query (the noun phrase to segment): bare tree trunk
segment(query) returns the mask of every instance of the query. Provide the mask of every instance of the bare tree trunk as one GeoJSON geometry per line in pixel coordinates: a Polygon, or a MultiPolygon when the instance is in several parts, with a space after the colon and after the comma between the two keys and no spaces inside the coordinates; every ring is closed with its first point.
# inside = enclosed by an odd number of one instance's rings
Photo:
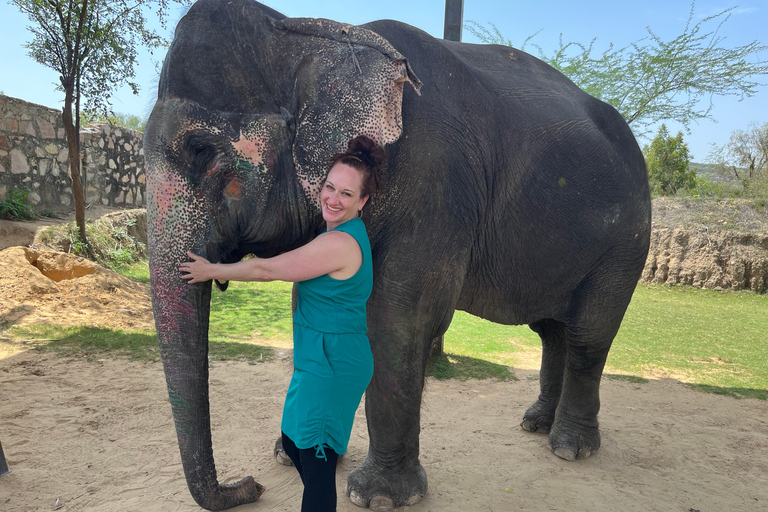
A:
{"type": "Polygon", "coordinates": [[[85,227],[85,203],[82,185],[80,178],[79,132],[74,123],[72,114],[73,92],[74,83],[69,87],[65,86],[65,99],[63,111],[63,122],[67,138],[70,166],[70,172],[72,180],[72,189],[75,202],[75,217],[79,232],[79,236],[80,240],[87,248],[88,244],[85,227]]]}

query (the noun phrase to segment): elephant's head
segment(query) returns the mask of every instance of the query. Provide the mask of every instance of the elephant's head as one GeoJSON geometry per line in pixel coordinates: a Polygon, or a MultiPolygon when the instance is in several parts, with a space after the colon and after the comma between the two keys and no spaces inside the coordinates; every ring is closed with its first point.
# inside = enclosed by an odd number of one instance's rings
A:
{"type": "Polygon", "coordinates": [[[152,295],[157,331],[186,478],[193,497],[204,509],[217,510],[256,500],[264,490],[250,478],[229,487],[218,484],[211,446],[207,366],[210,283],[190,285],[183,281],[178,269],[190,250],[218,262],[235,262],[250,252],[266,258],[308,242],[322,224],[317,194],[326,171],[327,159],[357,134],[365,134],[385,145],[400,137],[403,83],[408,81],[418,90],[420,84],[403,57],[382,38],[367,30],[326,20],[290,19],[250,0],[200,0],[179,23],[161,74],[157,101],[147,126],[144,145],[147,169],[149,251],[152,295]]]}

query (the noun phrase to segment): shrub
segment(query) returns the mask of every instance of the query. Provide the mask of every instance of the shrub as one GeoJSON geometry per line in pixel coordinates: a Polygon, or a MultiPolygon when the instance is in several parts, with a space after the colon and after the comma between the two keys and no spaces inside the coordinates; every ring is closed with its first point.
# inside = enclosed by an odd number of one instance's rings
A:
{"type": "Polygon", "coordinates": [[[128,266],[137,261],[146,258],[146,245],[129,234],[128,228],[137,224],[137,218],[106,216],[94,221],[87,221],[86,226],[86,233],[90,246],[86,246],[80,241],[78,228],[75,222],[70,222],[50,227],[39,232],[35,242],[43,246],[91,259],[102,265],[113,269],[128,266]]]}
{"type": "Polygon", "coordinates": [[[34,207],[28,200],[29,192],[21,189],[11,189],[7,192],[5,200],[0,201],[0,218],[14,220],[34,220],[38,217],[35,212],[34,207]]]}
{"type": "Polygon", "coordinates": [[[742,190],[740,187],[732,183],[712,181],[704,177],[698,176],[695,179],[695,185],[687,189],[678,190],[678,196],[686,196],[710,198],[721,200],[727,198],[737,198],[743,195],[742,190]]]}
{"type": "Polygon", "coordinates": [[[657,135],[648,147],[647,145],[643,151],[647,163],[649,180],[654,192],[664,195],[674,195],[678,190],[695,187],[696,172],[690,168],[689,151],[687,145],[683,141],[682,131],[674,137],[670,136],[666,126],[662,124],[657,135]]]}

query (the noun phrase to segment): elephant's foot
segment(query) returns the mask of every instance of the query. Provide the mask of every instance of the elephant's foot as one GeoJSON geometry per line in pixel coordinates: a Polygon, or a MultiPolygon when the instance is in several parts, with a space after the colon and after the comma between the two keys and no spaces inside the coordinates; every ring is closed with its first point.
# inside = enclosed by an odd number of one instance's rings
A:
{"type": "Polygon", "coordinates": [[[282,437],[278,437],[275,443],[273,453],[276,461],[280,464],[286,466],[293,466],[293,463],[283,448],[282,441],[282,437]]]}
{"type": "Polygon", "coordinates": [[[599,449],[601,443],[601,439],[596,420],[593,426],[586,426],[582,423],[576,423],[564,422],[559,419],[552,428],[548,438],[548,444],[552,451],[559,457],[566,460],[582,460],[588,458],[599,449]]]}
{"type": "MultiPolygon", "coordinates": [[[[285,451],[282,444],[282,437],[278,437],[275,443],[273,454],[277,463],[286,466],[292,466],[294,465],[292,461],[285,451]]],[[[344,454],[338,455],[337,465],[340,464],[343,459],[344,454]]]]}
{"type": "Polygon", "coordinates": [[[241,504],[256,502],[266,489],[265,487],[254,480],[252,476],[248,476],[237,482],[230,484],[219,484],[219,491],[231,499],[232,507],[241,504]]]}
{"type": "Polygon", "coordinates": [[[347,480],[346,494],[355,505],[369,508],[373,511],[388,511],[399,507],[413,505],[421,501],[427,491],[428,486],[426,473],[422,466],[417,462],[404,470],[396,472],[378,465],[369,456],[351,472],[347,480]]]}
{"type": "Polygon", "coordinates": [[[521,427],[526,431],[546,434],[549,433],[554,422],[555,412],[557,404],[549,405],[539,400],[530,407],[526,412],[521,423],[521,427]]]}

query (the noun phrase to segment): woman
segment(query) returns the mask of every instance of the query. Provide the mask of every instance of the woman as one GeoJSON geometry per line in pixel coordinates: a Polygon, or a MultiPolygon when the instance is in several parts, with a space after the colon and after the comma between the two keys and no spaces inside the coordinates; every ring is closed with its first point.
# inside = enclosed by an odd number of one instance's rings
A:
{"type": "Polygon", "coordinates": [[[294,321],[294,372],[287,395],[281,424],[283,447],[297,469],[305,486],[301,511],[336,511],[335,469],[339,455],[346,452],[355,412],[372,375],[373,361],[367,336],[366,303],[372,288],[372,267],[370,245],[360,214],[369,197],[381,187],[381,171],[385,156],[382,149],[367,136],[359,136],[350,141],[345,152],[334,155],[320,195],[321,209],[328,230],[308,244],[273,258],[247,260],[232,264],[212,264],[202,257],[187,253],[193,261],[182,264],[180,269],[191,284],[215,279],[222,281],[265,281],[280,280],[298,283],[298,298],[294,321]]]}

